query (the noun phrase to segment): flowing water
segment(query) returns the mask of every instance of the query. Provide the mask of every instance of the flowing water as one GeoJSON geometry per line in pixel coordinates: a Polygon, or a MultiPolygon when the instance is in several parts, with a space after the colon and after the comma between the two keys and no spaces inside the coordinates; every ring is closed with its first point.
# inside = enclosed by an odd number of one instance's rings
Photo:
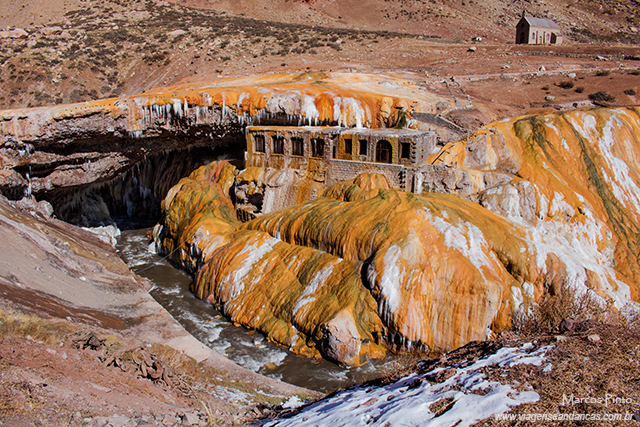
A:
{"type": "Polygon", "coordinates": [[[123,230],[116,248],[120,256],[134,272],[151,280],[155,285],[150,294],[181,323],[184,328],[203,343],[247,369],[296,385],[323,392],[328,392],[376,377],[395,367],[400,362],[396,356],[382,361],[372,361],[359,368],[343,368],[325,360],[309,359],[295,355],[285,348],[269,342],[260,333],[235,326],[224,317],[210,304],[196,298],[190,290],[192,278],[184,272],[174,267],[160,256],[149,251],[148,229],[137,229],[123,230]]]}

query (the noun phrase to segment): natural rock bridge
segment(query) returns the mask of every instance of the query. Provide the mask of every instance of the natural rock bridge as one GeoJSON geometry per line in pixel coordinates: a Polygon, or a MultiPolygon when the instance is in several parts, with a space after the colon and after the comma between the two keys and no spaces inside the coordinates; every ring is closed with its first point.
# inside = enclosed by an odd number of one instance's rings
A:
{"type": "MultiPolygon", "coordinates": [[[[201,85],[188,85],[156,89],[138,95],[67,105],[0,112],[0,135],[2,139],[0,184],[3,194],[17,199],[27,192],[50,201],[63,218],[74,221],[70,206],[78,204],[78,192],[92,185],[106,182],[130,170],[138,181],[140,172],[131,169],[150,159],[157,174],[149,178],[148,191],[139,191],[138,197],[148,198],[150,194],[162,194],[184,174],[205,161],[225,156],[242,160],[245,148],[244,128],[247,124],[326,125],[365,128],[389,127],[400,123],[425,130],[437,130],[445,142],[459,137],[464,131],[437,117],[436,112],[450,104],[448,100],[432,95],[410,81],[377,75],[312,73],[280,75],[221,80],[201,85]],[[429,118],[428,123],[411,120],[412,114],[429,118]],[[176,154],[185,149],[194,150],[187,153],[176,154]]],[[[111,194],[112,198],[118,199],[126,196],[111,194]]],[[[124,177],[133,185],[133,177],[124,177]]]]}

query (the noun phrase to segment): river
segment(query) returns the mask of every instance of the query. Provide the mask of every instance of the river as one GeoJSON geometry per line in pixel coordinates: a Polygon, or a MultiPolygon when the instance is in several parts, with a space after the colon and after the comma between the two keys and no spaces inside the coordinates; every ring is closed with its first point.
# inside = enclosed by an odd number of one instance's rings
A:
{"type": "Polygon", "coordinates": [[[283,347],[270,342],[258,332],[235,326],[217,311],[210,303],[197,299],[190,290],[192,279],[188,274],[174,267],[160,256],[149,250],[148,228],[122,230],[116,249],[123,260],[134,272],[151,280],[155,284],[150,293],[185,329],[202,342],[239,365],[258,373],[299,386],[326,393],[380,376],[408,360],[394,356],[384,360],[371,361],[363,366],[355,368],[344,368],[323,359],[310,359],[295,355],[283,347]]]}

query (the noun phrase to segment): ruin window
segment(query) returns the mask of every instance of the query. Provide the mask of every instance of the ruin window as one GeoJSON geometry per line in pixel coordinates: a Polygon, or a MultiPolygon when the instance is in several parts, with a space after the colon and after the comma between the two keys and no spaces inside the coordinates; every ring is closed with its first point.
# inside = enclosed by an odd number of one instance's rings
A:
{"type": "Polygon", "coordinates": [[[332,156],[334,159],[337,158],[337,146],[335,145],[333,145],[332,150],[332,156]]]}
{"type": "Polygon", "coordinates": [[[284,138],[280,136],[274,136],[272,137],[273,147],[273,153],[278,154],[284,154],[284,138]]]}
{"type": "Polygon", "coordinates": [[[367,155],[367,147],[368,141],[365,139],[360,139],[359,142],[359,154],[362,155],[367,155]]]}
{"type": "Polygon", "coordinates": [[[293,137],[291,138],[292,146],[292,155],[299,156],[303,156],[304,154],[304,143],[303,138],[299,137],[293,137]]]}
{"type": "Polygon", "coordinates": [[[320,138],[313,138],[312,140],[311,138],[312,157],[323,157],[324,153],[324,143],[325,145],[324,139],[320,138]]]}
{"type": "Polygon", "coordinates": [[[264,153],[265,151],[265,140],[263,135],[254,135],[254,151],[264,153]]]}
{"type": "Polygon", "coordinates": [[[350,139],[345,139],[344,142],[344,153],[347,154],[352,154],[352,140],[350,139]]]}
{"type": "Polygon", "coordinates": [[[409,159],[411,155],[411,143],[407,142],[403,142],[402,144],[401,142],[401,155],[400,157],[404,159],[409,159]]]}
{"type": "Polygon", "coordinates": [[[386,140],[379,140],[376,146],[376,162],[383,163],[391,163],[391,158],[392,148],[390,143],[386,140]]]}

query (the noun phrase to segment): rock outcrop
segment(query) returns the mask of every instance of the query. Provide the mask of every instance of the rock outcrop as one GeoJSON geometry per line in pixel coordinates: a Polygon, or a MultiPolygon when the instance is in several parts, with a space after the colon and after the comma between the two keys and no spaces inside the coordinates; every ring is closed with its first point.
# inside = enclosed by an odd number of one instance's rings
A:
{"type": "Polygon", "coordinates": [[[199,169],[171,190],[164,202],[165,221],[154,230],[160,251],[172,254],[173,259],[198,275],[193,289],[198,297],[211,301],[236,323],[263,331],[271,340],[287,346],[300,354],[323,356],[347,365],[357,365],[384,354],[384,348],[400,350],[442,351],[472,340],[486,338],[488,328],[503,330],[510,326],[510,316],[515,307],[512,287],[529,299],[542,292],[541,273],[530,260],[534,257],[518,229],[481,206],[454,196],[438,194],[419,196],[390,189],[385,177],[380,175],[360,175],[354,180],[336,185],[312,202],[284,209],[241,224],[234,219],[232,205],[225,195],[233,178],[231,165],[218,163],[199,169]],[[510,273],[505,265],[516,265],[521,268],[519,282],[510,273]],[[524,281],[538,284],[523,292],[524,281]]]}
{"type": "MultiPolygon", "coordinates": [[[[323,356],[347,365],[356,365],[390,351],[445,351],[510,328],[514,313],[566,288],[593,298],[617,311],[638,310],[638,212],[639,111],[633,109],[591,110],[522,117],[490,125],[464,141],[447,146],[431,160],[434,165],[424,187],[454,194],[424,192],[421,196],[391,189],[384,176],[367,173],[329,188],[318,198],[239,223],[228,195],[236,174],[229,164],[212,164],[197,171],[171,190],[164,202],[165,220],[155,229],[157,247],[197,274],[194,291],[217,306],[236,323],[263,331],[269,338],[302,354],[323,356]]],[[[237,174],[247,194],[255,194],[265,174],[257,169],[237,174]]]]}
{"type": "Polygon", "coordinates": [[[0,161],[4,172],[0,176],[0,185],[5,194],[19,198],[28,190],[38,197],[49,196],[63,190],[82,188],[92,183],[110,180],[150,155],[168,150],[177,150],[195,146],[214,146],[236,145],[244,149],[243,126],[248,123],[303,125],[308,124],[327,124],[363,127],[388,127],[401,122],[417,127],[419,123],[411,119],[412,112],[435,113],[444,99],[417,89],[415,83],[388,76],[344,73],[303,73],[224,79],[198,85],[186,85],[154,89],[141,94],[75,104],[17,110],[0,111],[0,161]]]}
{"type": "MultiPolygon", "coordinates": [[[[622,309],[628,300],[640,301],[640,249],[638,237],[640,230],[640,108],[592,109],[518,117],[490,124],[465,140],[447,145],[433,160],[433,172],[425,175],[425,189],[456,194],[477,202],[525,230],[529,240],[535,243],[540,253],[554,253],[567,271],[564,281],[572,286],[587,287],[622,309]]],[[[538,260],[539,268],[544,268],[543,262],[538,260]]]]}

